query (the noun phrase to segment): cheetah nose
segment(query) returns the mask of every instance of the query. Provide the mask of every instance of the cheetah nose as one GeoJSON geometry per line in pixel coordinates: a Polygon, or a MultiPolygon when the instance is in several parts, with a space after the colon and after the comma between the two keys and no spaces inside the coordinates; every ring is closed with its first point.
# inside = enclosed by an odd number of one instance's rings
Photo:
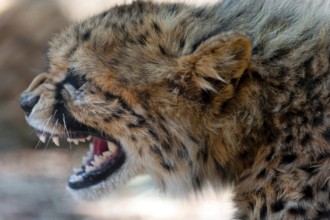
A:
{"type": "Polygon", "coordinates": [[[36,105],[40,98],[40,96],[34,95],[30,93],[25,92],[21,94],[20,101],[20,105],[22,109],[23,109],[27,116],[29,116],[33,109],[35,105],[36,105]]]}

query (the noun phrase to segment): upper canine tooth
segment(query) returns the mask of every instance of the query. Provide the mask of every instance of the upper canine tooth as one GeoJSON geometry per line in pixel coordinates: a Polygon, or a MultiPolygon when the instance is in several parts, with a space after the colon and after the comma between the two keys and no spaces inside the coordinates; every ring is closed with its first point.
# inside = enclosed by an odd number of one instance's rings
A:
{"type": "Polygon", "coordinates": [[[43,134],[39,136],[40,141],[43,143],[47,142],[46,141],[46,136],[47,135],[43,134]]]}
{"type": "Polygon", "coordinates": [[[53,136],[52,139],[55,145],[60,146],[59,139],[59,137],[57,136],[53,136]]]}
{"type": "Polygon", "coordinates": [[[90,141],[92,138],[92,136],[90,135],[86,137],[86,140],[90,141]]]}
{"type": "Polygon", "coordinates": [[[73,141],[75,145],[78,145],[79,144],[79,140],[75,139],[73,141]]]}
{"type": "Polygon", "coordinates": [[[117,147],[116,146],[114,143],[108,141],[107,144],[108,148],[111,153],[114,153],[115,152],[117,147]]]}

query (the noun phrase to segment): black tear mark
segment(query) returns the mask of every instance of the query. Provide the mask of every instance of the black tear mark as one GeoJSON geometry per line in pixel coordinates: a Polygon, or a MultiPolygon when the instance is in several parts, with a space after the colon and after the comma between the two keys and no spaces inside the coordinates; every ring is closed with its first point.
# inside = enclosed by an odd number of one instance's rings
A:
{"type": "MultiPolygon", "coordinates": [[[[62,83],[64,86],[64,84],[68,84],[72,85],[75,89],[79,89],[83,84],[87,82],[87,81],[84,75],[79,74],[79,73],[76,69],[72,68],[69,68],[68,67],[66,76],[62,83]]],[[[59,83],[58,85],[60,85],[59,83]]]]}

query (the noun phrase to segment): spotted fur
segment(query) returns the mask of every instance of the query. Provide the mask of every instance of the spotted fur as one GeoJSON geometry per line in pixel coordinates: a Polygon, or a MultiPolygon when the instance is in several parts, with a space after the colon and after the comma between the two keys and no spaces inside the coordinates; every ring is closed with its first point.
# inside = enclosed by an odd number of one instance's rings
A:
{"type": "Polygon", "coordinates": [[[95,186],[74,192],[82,197],[90,198],[102,195],[134,176],[141,174],[149,174],[157,181],[163,190],[176,192],[198,191],[207,180],[214,185],[229,183],[235,184],[235,201],[238,210],[235,219],[330,219],[330,108],[329,100],[330,74],[329,66],[330,42],[330,1],[314,0],[287,1],[283,0],[226,0],[221,3],[205,7],[195,7],[182,4],[160,4],[138,1],[131,4],[115,7],[78,24],[74,24],[53,39],[49,52],[49,69],[35,79],[25,93],[40,97],[27,119],[29,124],[38,129],[63,134],[66,125],[69,129],[89,127],[107,134],[123,146],[128,159],[124,166],[105,181],[95,186]]]}

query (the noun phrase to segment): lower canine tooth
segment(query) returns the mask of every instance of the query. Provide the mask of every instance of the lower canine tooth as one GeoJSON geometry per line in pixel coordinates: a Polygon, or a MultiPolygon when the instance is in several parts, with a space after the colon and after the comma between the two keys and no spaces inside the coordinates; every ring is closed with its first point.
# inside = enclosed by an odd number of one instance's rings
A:
{"type": "Polygon", "coordinates": [[[94,167],[100,167],[103,161],[101,156],[95,155],[94,158],[94,165],[93,163],[94,167]]]}
{"type": "Polygon", "coordinates": [[[107,152],[103,152],[103,154],[102,154],[104,158],[110,157],[112,154],[110,151],[105,151],[107,152]]]}

